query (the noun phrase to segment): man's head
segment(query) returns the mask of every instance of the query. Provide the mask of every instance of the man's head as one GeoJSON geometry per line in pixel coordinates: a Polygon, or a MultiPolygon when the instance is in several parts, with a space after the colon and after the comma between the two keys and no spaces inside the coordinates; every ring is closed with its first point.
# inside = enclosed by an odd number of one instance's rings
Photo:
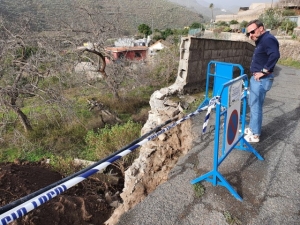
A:
{"type": "Polygon", "coordinates": [[[247,25],[247,31],[246,35],[248,38],[249,36],[251,40],[256,41],[260,35],[262,35],[265,31],[264,26],[262,22],[258,20],[254,20],[250,21],[247,25]]]}

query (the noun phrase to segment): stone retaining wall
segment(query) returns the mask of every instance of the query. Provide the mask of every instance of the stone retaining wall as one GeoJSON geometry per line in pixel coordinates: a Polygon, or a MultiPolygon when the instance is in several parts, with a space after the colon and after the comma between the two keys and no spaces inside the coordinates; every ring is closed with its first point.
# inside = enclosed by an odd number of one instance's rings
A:
{"type": "Polygon", "coordinates": [[[182,38],[180,48],[180,59],[179,64],[178,75],[175,83],[176,89],[180,89],[184,93],[191,93],[199,91],[203,89],[203,85],[205,85],[205,81],[207,72],[207,65],[211,60],[231,63],[238,64],[242,65],[246,74],[249,74],[249,67],[254,49],[253,45],[247,42],[242,41],[238,41],[220,40],[200,38],[190,37],[182,38]]]}

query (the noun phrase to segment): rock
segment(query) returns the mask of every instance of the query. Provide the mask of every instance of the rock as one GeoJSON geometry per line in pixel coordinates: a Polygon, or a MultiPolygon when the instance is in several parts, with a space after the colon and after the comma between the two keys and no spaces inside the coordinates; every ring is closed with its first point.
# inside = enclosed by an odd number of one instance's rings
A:
{"type": "Polygon", "coordinates": [[[118,201],[114,201],[108,205],[112,206],[111,207],[115,208],[119,207],[121,203],[118,201]]]}
{"type": "Polygon", "coordinates": [[[112,198],[111,193],[107,192],[105,194],[105,199],[108,204],[112,203],[112,198]]]}
{"type": "Polygon", "coordinates": [[[158,136],[159,140],[164,141],[167,139],[167,135],[166,134],[162,134],[158,136]]]}
{"type": "Polygon", "coordinates": [[[106,175],[107,177],[108,182],[112,185],[114,185],[114,186],[119,184],[120,178],[119,176],[111,175],[106,175]]]}
{"type": "Polygon", "coordinates": [[[167,99],[164,103],[165,106],[177,107],[178,103],[173,101],[169,99],[167,99]]]}
{"type": "Polygon", "coordinates": [[[89,166],[94,164],[96,162],[92,161],[84,160],[76,158],[74,158],[74,162],[73,160],[75,166],[89,166]]]}

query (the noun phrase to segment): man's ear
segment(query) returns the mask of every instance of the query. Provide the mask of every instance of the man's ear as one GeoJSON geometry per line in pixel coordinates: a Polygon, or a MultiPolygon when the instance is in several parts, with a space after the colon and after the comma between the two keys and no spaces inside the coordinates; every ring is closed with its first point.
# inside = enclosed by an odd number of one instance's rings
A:
{"type": "Polygon", "coordinates": [[[265,29],[263,28],[265,27],[261,26],[259,27],[260,31],[263,31],[265,29]]]}

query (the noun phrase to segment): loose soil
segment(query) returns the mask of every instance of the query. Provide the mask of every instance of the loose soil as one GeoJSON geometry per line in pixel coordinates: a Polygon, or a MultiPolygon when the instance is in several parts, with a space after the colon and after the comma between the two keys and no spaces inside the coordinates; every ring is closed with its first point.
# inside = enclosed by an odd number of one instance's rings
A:
{"type": "MultiPolygon", "coordinates": [[[[76,185],[30,212],[26,215],[12,222],[13,225],[89,225],[101,225],[110,217],[114,209],[108,203],[105,199],[105,193],[109,190],[120,191],[123,187],[123,180],[113,185],[106,183],[105,174],[98,173],[76,185]]],[[[58,181],[64,178],[61,174],[52,170],[47,164],[37,163],[20,162],[18,163],[10,163],[0,164],[0,206],[2,207],[58,181]]]]}

